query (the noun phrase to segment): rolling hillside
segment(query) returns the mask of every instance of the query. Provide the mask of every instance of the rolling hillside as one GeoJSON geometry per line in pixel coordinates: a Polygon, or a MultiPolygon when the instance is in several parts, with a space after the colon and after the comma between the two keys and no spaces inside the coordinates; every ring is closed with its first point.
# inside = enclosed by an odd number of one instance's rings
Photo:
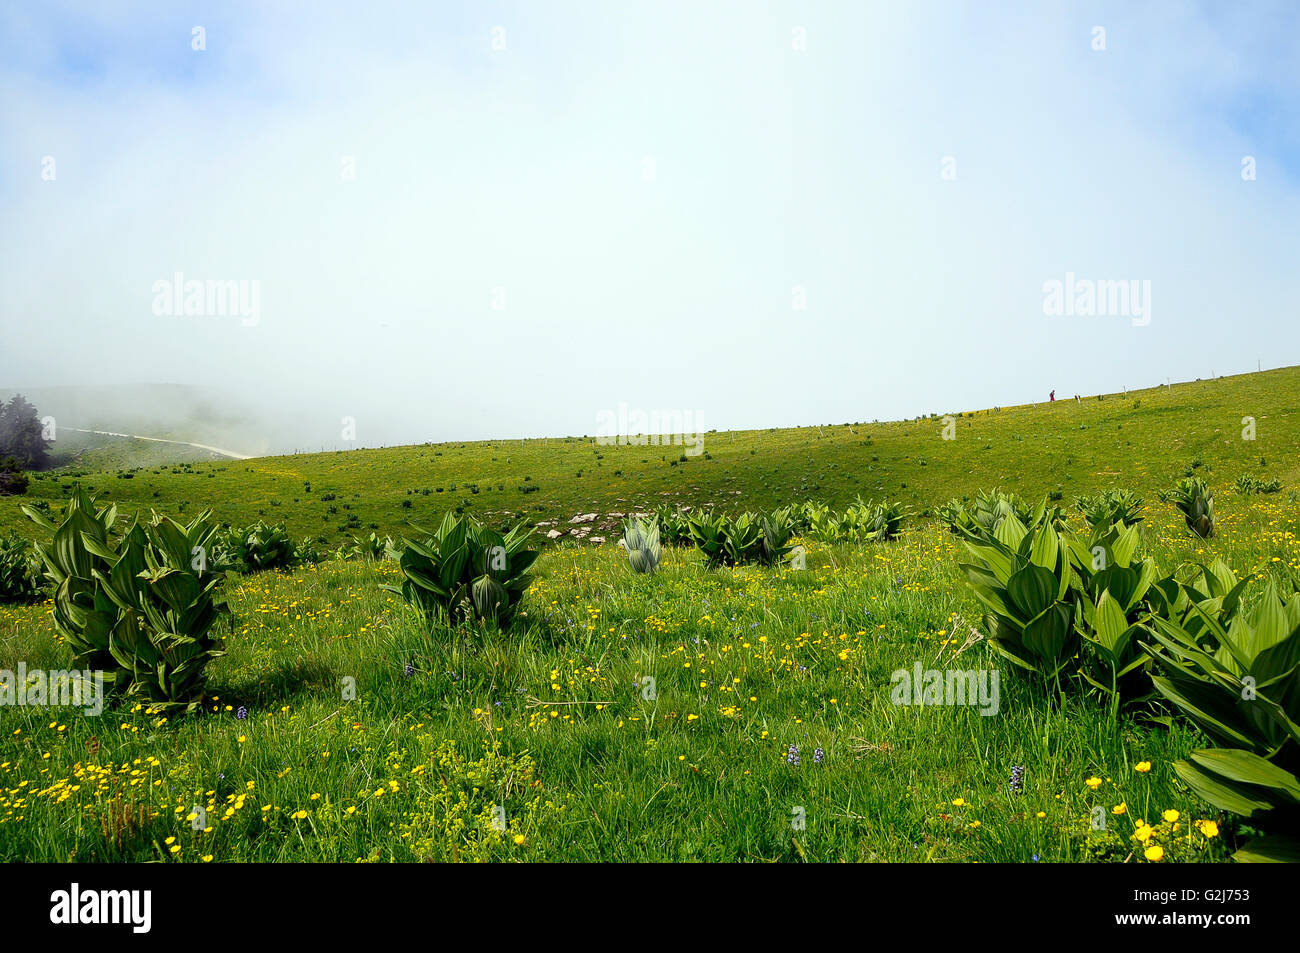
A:
{"type": "MultiPolygon", "coordinates": [[[[1152,495],[1197,463],[1221,487],[1243,473],[1280,479],[1287,490],[1297,487],[1300,459],[1300,368],[1293,368],[1053,403],[981,410],[954,415],[951,441],[943,439],[944,418],[705,434],[702,455],[686,456],[682,446],[602,446],[592,437],[473,442],[257,458],[246,461],[188,462],[103,470],[70,467],[34,478],[28,499],[63,500],[77,481],[129,511],[142,506],[189,513],[212,506],[220,519],[239,524],[261,518],[285,522],[293,534],[332,543],[358,532],[398,533],[408,520],[429,522],[449,508],[462,508],[494,523],[566,521],[578,513],[626,512],[666,503],[715,504],[729,508],[765,507],[810,498],[841,505],[859,495],[902,499],[920,513],[954,497],[999,485],[1032,496],[1055,491],[1070,496],[1121,485],[1152,495]],[[1245,417],[1255,420],[1255,440],[1242,439],[1245,417]]],[[[16,499],[0,500],[0,528],[26,528],[16,499]]]]}

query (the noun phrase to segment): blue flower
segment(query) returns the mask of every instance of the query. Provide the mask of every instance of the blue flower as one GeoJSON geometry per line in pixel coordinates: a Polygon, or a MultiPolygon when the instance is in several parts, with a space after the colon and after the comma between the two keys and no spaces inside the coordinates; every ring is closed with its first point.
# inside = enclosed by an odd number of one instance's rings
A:
{"type": "Polygon", "coordinates": [[[800,763],[799,748],[794,744],[790,744],[787,757],[787,763],[798,766],[800,763]]]}

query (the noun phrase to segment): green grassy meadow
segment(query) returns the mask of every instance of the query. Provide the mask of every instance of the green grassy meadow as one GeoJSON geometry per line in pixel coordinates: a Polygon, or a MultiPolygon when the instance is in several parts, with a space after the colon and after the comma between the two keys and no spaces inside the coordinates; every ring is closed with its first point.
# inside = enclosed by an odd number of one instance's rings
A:
{"type": "MultiPolygon", "coordinates": [[[[408,519],[428,525],[456,507],[499,525],[568,519],[578,513],[628,512],[670,502],[756,509],[810,498],[843,505],[858,496],[901,499],[918,512],[899,541],[861,546],[807,542],[807,569],[706,569],[694,549],[666,547],[662,572],[637,577],[618,547],[565,541],[546,547],[516,632],[434,628],[381,585],[400,581],[396,564],[331,560],[298,570],[233,577],[226,586],[235,621],[224,655],[209,668],[208,698],[199,714],[168,719],[139,708],[110,708],[98,719],[72,709],[0,708],[0,859],[11,861],[658,861],[1147,862],[1133,831],[1146,820],[1169,861],[1224,861],[1249,830],[1196,798],[1168,766],[1206,740],[1186,724],[1110,715],[1087,697],[1058,699],[1000,663],[979,638],[980,610],[959,576],[957,542],[928,512],[950,498],[997,486],[1031,497],[1127,487],[1145,495],[1144,546],[1164,571],[1221,555],[1236,570],[1286,576],[1300,569],[1295,492],[1300,478],[1300,369],[1289,369],[1083,400],[955,414],[955,440],[942,439],[943,418],[704,435],[704,455],[681,459],[681,446],[599,446],[592,437],[468,443],[89,471],[68,468],[34,476],[26,501],[58,507],[77,483],[123,508],[186,515],[208,508],[232,524],[265,518],[330,546],[373,530],[400,536],[408,519]],[[891,672],[916,666],[1000,672],[999,709],[892,704],[891,672]],[[1216,488],[1220,535],[1208,542],[1188,537],[1176,512],[1154,494],[1191,471],[1216,488]],[[1282,481],[1280,494],[1241,496],[1231,485],[1243,473],[1282,481]],[[1255,440],[1242,440],[1243,417],[1255,418],[1255,440]],[[1014,767],[1024,768],[1019,792],[1008,784],[1014,767]]],[[[66,666],[45,606],[0,607],[0,669],[66,666]]],[[[13,498],[0,499],[0,529],[36,535],[13,498]]]]}
{"type": "MultiPolygon", "coordinates": [[[[400,533],[407,521],[430,522],[457,507],[499,525],[554,520],[594,511],[604,514],[665,503],[764,508],[812,498],[836,505],[876,495],[901,500],[920,511],[979,489],[1001,486],[1032,497],[1054,490],[1068,497],[1118,485],[1150,494],[1165,487],[1199,459],[1223,486],[1243,473],[1280,478],[1288,488],[1300,486],[1300,367],[1255,374],[1051,403],[955,414],[955,440],[943,440],[943,414],[921,420],[704,434],[702,455],[686,456],[683,446],[600,445],[593,436],[428,445],[201,463],[189,461],[96,471],[72,467],[34,478],[27,498],[55,502],[66,498],[77,481],[128,511],[143,507],[184,514],[212,507],[223,520],[242,525],[260,518],[285,524],[294,537],[309,535],[331,546],[358,532],[400,533]],[[1256,418],[1256,440],[1242,440],[1243,417],[1256,418]]],[[[14,499],[0,499],[0,528],[31,532],[14,499]]]]}

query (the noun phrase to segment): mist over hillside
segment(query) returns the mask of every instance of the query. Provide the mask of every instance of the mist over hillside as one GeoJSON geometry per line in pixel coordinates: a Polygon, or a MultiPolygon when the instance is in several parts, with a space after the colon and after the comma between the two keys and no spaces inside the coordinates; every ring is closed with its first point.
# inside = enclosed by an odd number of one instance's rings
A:
{"type": "Polygon", "coordinates": [[[256,408],[225,393],[177,384],[131,384],[33,387],[0,387],[0,398],[8,399],[19,392],[35,405],[41,418],[54,418],[52,451],[58,456],[62,444],[73,444],[79,448],[103,444],[84,431],[98,431],[212,445],[250,456],[284,450],[265,422],[256,419],[256,408]]]}
{"type": "MultiPolygon", "coordinates": [[[[627,404],[613,404],[595,416],[588,427],[566,435],[561,420],[534,433],[481,432],[451,406],[429,407],[425,412],[406,403],[395,413],[386,397],[376,394],[364,401],[353,400],[330,405],[269,393],[237,392],[172,383],[143,384],[0,387],[0,400],[21,393],[36,406],[41,417],[52,416],[56,421],[55,466],[75,463],[97,469],[168,462],[417,445],[429,443],[600,435],[610,420],[619,420],[617,433],[669,433],[657,425],[659,415],[638,410],[618,416],[627,404]],[[128,436],[181,443],[144,445],[128,436]],[[93,450],[112,451],[82,460],[81,453],[93,450]]],[[[767,428],[718,426],[705,415],[687,412],[661,418],[682,423],[690,433],[767,428]]],[[[879,419],[874,407],[857,407],[842,420],[783,422],[780,427],[818,426],[879,419]]],[[[910,421],[935,414],[973,412],[989,407],[920,407],[910,421]]],[[[1122,393],[1163,385],[1193,382],[1150,379],[1136,382],[1122,393]]],[[[1062,390],[1055,395],[1060,401],[1074,396],[1062,390]]],[[[1009,400],[1003,407],[1018,406],[1009,400]]]]}
{"type": "MultiPolygon", "coordinates": [[[[0,400],[21,393],[36,406],[41,417],[54,417],[56,426],[53,452],[60,457],[60,441],[77,449],[105,446],[128,435],[206,445],[242,456],[261,456],[422,443],[434,439],[479,438],[498,435],[449,433],[444,416],[424,422],[410,418],[398,423],[377,397],[372,403],[330,406],[252,391],[230,391],[171,383],[146,384],[0,387],[0,400]],[[106,432],[96,436],[82,431],[106,432]]],[[[152,447],[150,456],[177,460],[213,458],[209,455],[152,447]]]]}

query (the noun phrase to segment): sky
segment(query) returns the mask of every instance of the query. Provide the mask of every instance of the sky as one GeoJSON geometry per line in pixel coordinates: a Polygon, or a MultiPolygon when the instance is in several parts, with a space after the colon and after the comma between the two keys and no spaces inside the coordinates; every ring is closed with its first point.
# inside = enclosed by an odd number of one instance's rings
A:
{"type": "Polygon", "coordinates": [[[249,449],[383,445],[429,441],[594,433],[620,409],[720,430],[894,419],[1104,392],[1300,363],[1300,6],[1294,3],[808,2],[629,0],[313,3],[10,0],[0,11],[0,386],[177,383],[222,393],[259,421],[249,449]],[[258,307],[199,296],[193,309],[163,294],[180,273],[183,282],[241,282],[258,307]],[[1102,291],[1090,309],[1079,287],[1123,281],[1128,302],[1102,291]],[[1051,282],[1069,290],[1066,311],[1049,305],[1051,282]]]}

